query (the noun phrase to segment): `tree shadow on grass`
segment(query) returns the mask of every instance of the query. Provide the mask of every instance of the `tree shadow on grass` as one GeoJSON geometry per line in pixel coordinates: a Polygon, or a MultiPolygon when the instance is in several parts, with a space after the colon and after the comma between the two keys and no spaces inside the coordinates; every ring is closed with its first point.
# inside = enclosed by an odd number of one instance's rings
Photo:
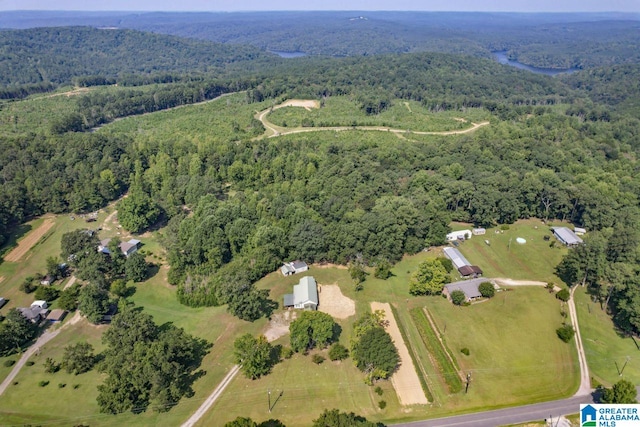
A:
{"type": "Polygon", "coordinates": [[[4,262],[4,256],[5,256],[18,245],[18,240],[23,237],[27,234],[33,229],[32,225],[28,224],[21,224],[16,227],[3,245],[0,249],[0,263],[4,262]]]}

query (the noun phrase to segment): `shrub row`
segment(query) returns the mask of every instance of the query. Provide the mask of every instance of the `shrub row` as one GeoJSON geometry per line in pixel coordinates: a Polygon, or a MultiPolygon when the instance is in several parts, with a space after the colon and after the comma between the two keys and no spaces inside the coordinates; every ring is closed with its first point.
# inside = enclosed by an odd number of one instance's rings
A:
{"type": "Polygon", "coordinates": [[[438,338],[422,308],[415,308],[410,311],[411,316],[418,331],[427,349],[431,354],[435,360],[451,393],[456,393],[462,390],[463,386],[462,381],[459,376],[456,368],[447,354],[447,351],[438,338]]]}
{"type": "Polygon", "coordinates": [[[416,369],[416,372],[425,395],[430,402],[434,402],[434,398],[426,382],[423,371],[420,364],[418,364],[417,356],[416,355],[402,323],[395,308],[391,305],[392,312],[394,316],[404,342],[407,346],[408,351],[411,358],[416,369]]]}

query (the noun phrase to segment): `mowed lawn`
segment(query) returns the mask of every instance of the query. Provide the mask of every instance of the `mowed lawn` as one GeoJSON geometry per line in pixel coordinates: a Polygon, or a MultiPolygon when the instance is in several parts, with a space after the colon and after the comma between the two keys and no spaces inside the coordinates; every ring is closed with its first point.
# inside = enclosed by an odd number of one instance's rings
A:
{"type": "MultiPolygon", "coordinates": [[[[60,242],[63,234],[73,230],[85,228],[97,228],[106,215],[100,211],[97,222],[87,223],[80,217],[72,215],[61,215],[54,218],[55,224],[40,239],[24,257],[16,262],[3,261],[0,265],[0,277],[4,279],[0,280],[0,295],[9,301],[0,311],[4,315],[10,308],[28,306],[33,302],[34,298],[33,294],[26,294],[18,289],[20,284],[24,282],[25,278],[39,273],[44,275],[46,271],[46,259],[50,256],[59,257],[60,251],[60,242]]],[[[10,252],[15,243],[28,236],[29,232],[37,229],[43,222],[42,217],[28,222],[18,228],[1,251],[5,255],[10,252]]],[[[54,283],[54,287],[61,289],[66,281],[58,281],[54,283]]]]}
{"type": "Polygon", "coordinates": [[[543,288],[526,286],[498,293],[491,300],[465,307],[456,307],[444,299],[432,299],[426,304],[445,340],[446,344],[456,358],[460,369],[464,374],[471,373],[472,378],[468,393],[448,397],[446,405],[451,409],[496,407],[550,400],[568,396],[577,389],[579,377],[576,348],[573,341],[567,344],[558,338],[554,330],[562,324],[560,302],[543,288]],[[461,353],[461,348],[469,348],[469,357],[461,353]]]}
{"type": "MultiPolygon", "coordinates": [[[[555,275],[555,268],[561,260],[567,250],[553,236],[549,226],[536,219],[522,220],[510,225],[508,230],[501,230],[497,228],[490,228],[485,235],[475,236],[459,245],[459,250],[470,262],[482,268],[485,277],[496,277],[523,280],[532,280],[550,282],[561,284],[561,280],[555,275]],[[515,240],[519,237],[525,239],[526,244],[520,244],[515,240]],[[544,236],[551,236],[549,240],[544,240],[544,236]],[[489,240],[489,245],[484,241],[489,240]]],[[[451,227],[457,229],[468,228],[459,226],[451,227]]]]}
{"type": "Polygon", "coordinates": [[[574,295],[583,344],[591,377],[603,385],[610,386],[621,378],[619,370],[623,372],[623,378],[631,381],[635,384],[640,384],[640,349],[636,346],[640,344],[639,340],[619,334],[616,330],[609,314],[602,310],[599,303],[592,301],[585,288],[580,287],[576,290],[574,295]]]}

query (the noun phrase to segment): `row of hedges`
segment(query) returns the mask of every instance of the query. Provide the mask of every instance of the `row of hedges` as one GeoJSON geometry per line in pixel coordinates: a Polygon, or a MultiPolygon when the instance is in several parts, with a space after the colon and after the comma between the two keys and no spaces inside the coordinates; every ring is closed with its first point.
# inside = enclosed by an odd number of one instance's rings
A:
{"type": "Polygon", "coordinates": [[[431,354],[435,360],[451,393],[456,393],[462,390],[463,384],[458,374],[457,370],[437,336],[425,314],[422,308],[413,308],[410,312],[413,321],[427,349],[431,354]]]}
{"type": "Polygon", "coordinates": [[[390,305],[394,316],[402,337],[404,341],[407,346],[410,356],[412,360],[421,385],[426,397],[430,402],[434,402],[434,398],[427,385],[423,370],[418,362],[416,355],[402,323],[394,306],[390,305]]]}

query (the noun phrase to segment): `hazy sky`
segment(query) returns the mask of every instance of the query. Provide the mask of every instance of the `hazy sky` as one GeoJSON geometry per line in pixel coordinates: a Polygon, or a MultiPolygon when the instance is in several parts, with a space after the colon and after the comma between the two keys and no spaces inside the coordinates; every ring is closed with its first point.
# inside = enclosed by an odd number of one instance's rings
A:
{"type": "Polygon", "coordinates": [[[94,10],[177,11],[246,11],[269,10],[405,10],[428,11],[504,11],[527,12],[598,12],[605,11],[628,12],[640,12],[640,0],[306,0],[144,0],[0,0],[0,10],[94,10]]]}

